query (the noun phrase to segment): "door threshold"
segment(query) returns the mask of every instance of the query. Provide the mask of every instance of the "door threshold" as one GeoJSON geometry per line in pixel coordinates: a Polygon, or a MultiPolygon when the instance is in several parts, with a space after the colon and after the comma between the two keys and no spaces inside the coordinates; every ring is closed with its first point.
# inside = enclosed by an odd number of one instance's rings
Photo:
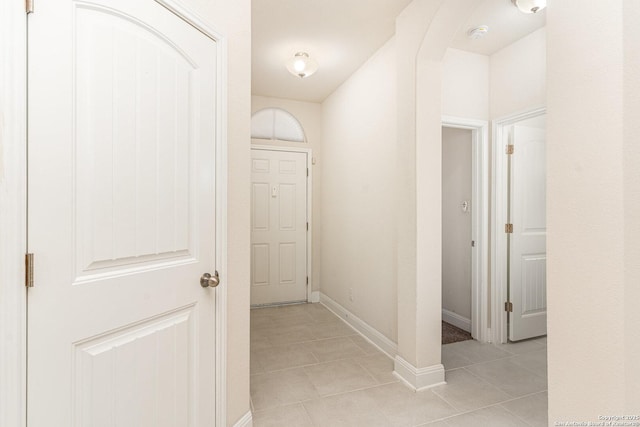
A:
{"type": "Polygon", "coordinates": [[[253,304],[249,307],[252,309],[266,308],[273,307],[277,307],[295,305],[306,304],[309,302],[305,300],[299,300],[301,301],[279,302],[274,303],[258,304],[253,304]]]}

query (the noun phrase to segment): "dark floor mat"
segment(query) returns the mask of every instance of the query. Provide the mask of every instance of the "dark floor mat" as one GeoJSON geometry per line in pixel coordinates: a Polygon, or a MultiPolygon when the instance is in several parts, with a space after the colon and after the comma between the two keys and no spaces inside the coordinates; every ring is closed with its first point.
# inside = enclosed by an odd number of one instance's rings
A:
{"type": "Polygon", "coordinates": [[[442,344],[448,344],[472,339],[471,334],[461,329],[446,322],[442,321],[442,344]]]}

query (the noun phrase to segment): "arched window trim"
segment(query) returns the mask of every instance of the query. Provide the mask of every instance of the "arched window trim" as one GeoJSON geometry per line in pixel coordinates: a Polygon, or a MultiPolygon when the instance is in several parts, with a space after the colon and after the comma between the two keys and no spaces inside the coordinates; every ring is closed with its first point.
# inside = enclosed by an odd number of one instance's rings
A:
{"type": "Polygon", "coordinates": [[[257,111],[252,115],[251,124],[251,138],[254,139],[305,143],[307,142],[306,135],[302,126],[298,119],[290,113],[282,108],[273,107],[269,107],[257,111]]]}

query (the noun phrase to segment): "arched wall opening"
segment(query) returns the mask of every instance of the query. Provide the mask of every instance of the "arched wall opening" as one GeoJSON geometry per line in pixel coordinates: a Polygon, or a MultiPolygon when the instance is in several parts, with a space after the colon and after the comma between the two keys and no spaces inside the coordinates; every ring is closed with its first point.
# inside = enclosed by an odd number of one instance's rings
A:
{"type": "Polygon", "coordinates": [[[395,373],[416,390],[427,388],[444,382],[444,368],[441,362],[441,267],[442,254],[441,219],[441,93],[442,83],[441,66],[444,55],[459,28],[480,4],[475,0],[445,0],[436,5],[432,2],[414,2],[398,17],[396,36],[398,40],[397,65],[398,77],[398,225],[398,352],[395,362],[395,373]]]}

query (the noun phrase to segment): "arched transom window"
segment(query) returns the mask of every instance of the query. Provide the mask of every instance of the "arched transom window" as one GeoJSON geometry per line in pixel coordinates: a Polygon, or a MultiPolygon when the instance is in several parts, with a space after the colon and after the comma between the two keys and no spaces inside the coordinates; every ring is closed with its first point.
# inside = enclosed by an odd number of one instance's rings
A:
{"type": "Polygon", "coordinates": [[[303,128],[298,120],[291,113],[279,108],[267,108],[258,111],[253,114],[251,121],[251,137],[255,139],[259,139],[278,140],[304,143],[306,140],[303,128]]]}

